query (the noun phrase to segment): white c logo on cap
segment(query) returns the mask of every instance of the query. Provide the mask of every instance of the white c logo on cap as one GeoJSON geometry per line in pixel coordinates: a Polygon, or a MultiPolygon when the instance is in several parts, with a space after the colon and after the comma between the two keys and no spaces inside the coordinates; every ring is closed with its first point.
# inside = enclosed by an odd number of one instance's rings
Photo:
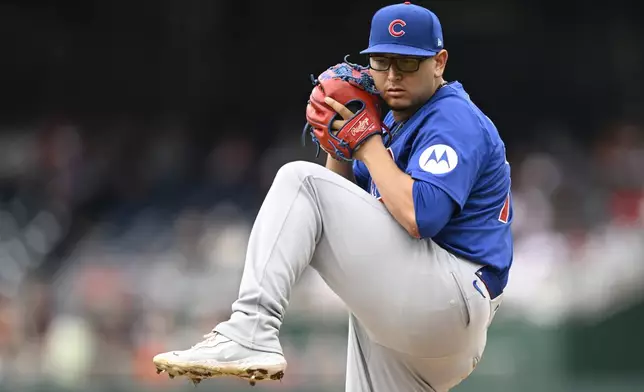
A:
{"type": "Polygon", "coordinates": [[[406,22],[401,19],[396,19],[391,22],[388,28],[389,33],[394,37],[399,37],[403,36],[406,32],[401,28],[406,26],[406,22]],[[400,27],[397,31],[396,26],[400,26],[400,27]]]}

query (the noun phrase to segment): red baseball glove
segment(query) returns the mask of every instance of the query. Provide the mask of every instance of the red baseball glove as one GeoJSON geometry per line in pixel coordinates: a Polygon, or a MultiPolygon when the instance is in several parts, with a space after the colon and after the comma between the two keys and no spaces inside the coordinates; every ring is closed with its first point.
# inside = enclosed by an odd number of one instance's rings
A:
{"type": "Polygon", "coordinates": [[[363,67],[356,64],[349,63],[345,58],[344,62],[331,67],[318,76],[317,80],[311,76],[314,86],[307,105],[306,112],[307,123],[304,128],[303,135],[309,134],[318,148],[317,157],[320,148],[337,160],[352,161],[354,153],[366,139],[376,134],[388,133],[388,129],[383,124],[381,118],[380,96],[367,67],[363,67]],[[330,97],[346,107],[353,113],[352,117],[343,119],[338,112],[324,102],[325,97],[330,97]],[[344,125],[338,130],[334,129],[332,125],[335,120],[345,120],[344,125]]]}

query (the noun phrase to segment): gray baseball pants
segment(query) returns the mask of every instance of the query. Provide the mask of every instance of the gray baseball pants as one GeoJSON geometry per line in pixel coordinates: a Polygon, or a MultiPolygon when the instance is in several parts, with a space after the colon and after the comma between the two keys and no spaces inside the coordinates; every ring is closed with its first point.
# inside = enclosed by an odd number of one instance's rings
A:
{"type": "Polygon", "coordinates": [[[485,348],[488,328],[500,299],[490,300],[484,284],[477,282],[483,293],[475,289],[473,282],[479,279],[475,273],[480,266],[452,255],[431,241],[412,238],[393,218],[382,203],[350,181],[317,164],[306,162],[293,162],[283,166],[278,172],[259,212],[251,232],[238,298],[233,304],[230,319],[217,325],[214,330],[247,348],[283,354],[278,336],[293,287],[307,267],[312,267],[347,306],[351,313],[345,392],[446,391],[459,383],[473,371],[485,348]]]}

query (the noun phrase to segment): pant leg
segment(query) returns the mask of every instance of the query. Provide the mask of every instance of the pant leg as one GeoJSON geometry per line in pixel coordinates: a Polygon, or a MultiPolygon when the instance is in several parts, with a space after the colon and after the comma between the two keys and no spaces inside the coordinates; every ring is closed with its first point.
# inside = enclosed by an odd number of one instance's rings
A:
{"type": "MultiPolygon", "coordinates": [[[[455,258],[453,272],[467,301],[466,312],[468,320],[466,329],[479,338],[472,339],[468,345],[446,356],[438,357],[411,355],[377,344],[353,314],[350,319],[345,392],[374,392],[403,391],[426,392],[446,392],[457,386],[473,372],[482,358],[487,340],[487,331],[502,300],[502,296],[490,302],[488,292],[482,287],[482,293],[477,290],[473,283],[476,279],[479,288],[481,283],[475,273],[480,266],[455,258]]],[[[444,338],[444,334],[438,333],[437,338],[444,338]]],[[[454,324],[450,326],[457,329],[459,324],[454,324]]],[[[434,331],[428,330],[429,335],[434,331]]]]}
{"type": "Polygon", "coordinates": [[[293,287],[310,263],[329,286],[345,303],[361,324],[370,340],[380,346],[418,358],[439,358],[472,351],[481,339],[479,324],[481,303],[474,300],[474,306],[465,300],[473,289],[465,294],[455,278],[459,274],[457,260],[432,242],[412,238],[391,216],[383,205],[354,184],[319,165],[306,162],[295,162],[283,166],[278,173],[254,223],[249,242],[238,299],[234,302],[230,319],[216,326],[215,330],[235,341],[252,349],[281,353],[278,335],[293,287]]]}
{"type": "Polygon", "coordinates": [[[409,366],[405,359],[391,350],[374,343],[369,337],[359,320],[354,315],[350,316],[345,392],[389,392],[393,391],[418,392],[435,392],[436,390],[431,386],[422,373],[409,366]]]}
{"type": "Polygon", "coordinates": [[[365,334],[363,329],[358,325],[359,321],[352,315],[350,315],[349,322],[349,327],[347,351],[346,380],[345,392],[370,392],[374,391],[370,374],[368,362],[371,352],[370,348],[371,343],[365,334]]]}
{"type": "Polygon", "coordinates": [[[278,334],[293,287],[318,250],[318,244],[323,243],[325,257],[320,258],[318,265],[329,265],[324,269],[323,280],[337,282],[336,288],[343,294],[356,293],[351,301],[341,297],[346,302],[350,302],[363,308],[365,314],[378,311],[380,316],[374,315],[374,320],[399,309],[395,303],[405,293],[378,289],[391,281],[392,274],[397,273],[401,279],[412,272],[395,265],[397,260],[386,260],[395,255],[404,260],[408,251],[420,254],[424,245],[410,237],[391,216],[383,205],[355,184],[319,165],[307,162],[293,162],[283,166],[278,172],[259,212],[251,231],[238,298],[233,304],[230,319],[216,326],[216,331],[252,349],[281,353],[278,334]]]}

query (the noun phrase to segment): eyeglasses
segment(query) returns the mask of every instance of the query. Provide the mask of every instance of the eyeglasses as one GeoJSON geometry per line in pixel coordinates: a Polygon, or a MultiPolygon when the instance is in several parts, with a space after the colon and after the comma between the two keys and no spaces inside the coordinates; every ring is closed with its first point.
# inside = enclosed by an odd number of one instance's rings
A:
{"type": "Polygon", "coordinates": [[[369,68],[370,68],[376,71],[388,71],[392,63],[395,63],[396,69],[402,72],[414,72],[418,71],[421,62],[432,57],[396,57],[374,56],[369,56],[369,68]]]}

